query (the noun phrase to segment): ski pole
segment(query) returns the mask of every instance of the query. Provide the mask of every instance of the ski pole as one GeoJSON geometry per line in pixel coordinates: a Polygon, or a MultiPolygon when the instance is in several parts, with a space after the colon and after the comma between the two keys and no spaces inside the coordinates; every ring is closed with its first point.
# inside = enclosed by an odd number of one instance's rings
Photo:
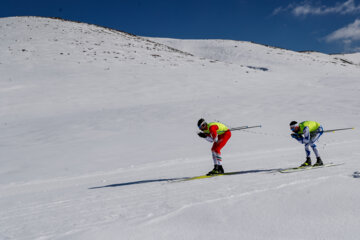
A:
{"type": "Polygon", "coordinates": [[[332,132],[346,130],[356,129],[354,128],[342,128],[338,129],[326,130],[322,131],[325,133],[328,132],[332,132]]]}
{"type": "Polygon", "coordinates": [[[256,128],[261,127],[261,125],[258,125],[254,126],[245,126],[232,128],[228,129],[231,131],[242,130],[252,128],[256,128]]]}
{"type": "Polygon", "coordinates": [[[249,127],[247,126],[241,126],[239,127],[229,128],[230,132],[231,131],[239,129],[245,129],[249,127]]]}
{"type": "MultiPolygon", "coordinates": [[[[232,131],[243,130],[251,128],[256,128],[261,127],[261,125],[257,125],[255,126],[244,126],[232,128],[228,129],[228,130],[232,131]]],[[[220,132],[224,132],[226,131],[222,131],[220,132]]]]}

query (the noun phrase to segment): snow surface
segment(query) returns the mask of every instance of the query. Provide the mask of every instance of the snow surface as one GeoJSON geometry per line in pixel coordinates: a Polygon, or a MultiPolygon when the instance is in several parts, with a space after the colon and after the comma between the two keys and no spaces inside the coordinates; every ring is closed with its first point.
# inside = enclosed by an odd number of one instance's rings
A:
{"type": "Polygon", "coordinates": [[[324,162],[346,163],[340,166],[286,174],[278,173],[276,169],[297,166],[305,160],[303,146],[290,139],[288,123],[293,120],[317,120],[327,129],[358,126],[360,118],[360,54],[344,55],[329,55],[311,52],[301,53],[245,42],[225,40],[187,40],[146,38],[92,25],[45,18],[27,17],[0,18],[0,239],[210,239],[358,239],[360,235],[360,179],[353,176],[354,172],[359,171],[360,139],[357,129],[323,134],[318,145],[324,162]],[[223,151],[224,169],[239,174],[200,180],[177,182],[171,181],[204,174],[212,168],[210,145],[196,136],[196,121],[201,117],[210,120],[219,120],[231,127],[262,124],[263,128],[235,132],[223,151]]]}

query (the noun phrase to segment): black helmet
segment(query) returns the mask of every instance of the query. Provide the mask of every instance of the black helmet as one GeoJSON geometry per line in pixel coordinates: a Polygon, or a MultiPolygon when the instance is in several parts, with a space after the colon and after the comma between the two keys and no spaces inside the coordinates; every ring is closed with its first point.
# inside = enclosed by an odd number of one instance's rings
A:
{"type": "Polygon", "coordinates": [[[289,125],[292,126],[296,125],[298,123],[295,121],[291,121],[289,125]]]}
{"type": "Polygon", "coordinates": [[[290,129],[294,132],[298,132],[299,131],[298,124],[296,121],[291,121],[289,125],[290,125],[290,129]]]}
{"type": "Polygon", "coordinates": [[[202,118],[200,120],[199,118],[197,125],[199,129],[204,123],[206,124],[205,120],[202,118]]]}

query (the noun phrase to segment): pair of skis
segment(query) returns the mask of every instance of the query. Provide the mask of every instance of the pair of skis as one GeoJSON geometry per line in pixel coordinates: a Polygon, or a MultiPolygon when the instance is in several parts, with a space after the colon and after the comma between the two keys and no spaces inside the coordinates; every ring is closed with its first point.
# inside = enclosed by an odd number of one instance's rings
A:
{"type": "Polygon", "coordinates": [[[326,167],[330,167],[342,165],[345,163],[328,163],[330,164],[326,164],[319,166],[304,166],[288,168],[282,169],[278,171],[281,173],[290,173],[295,172],[308,170],[320,168],[326,167]]]}
{"type": "Polygon", "coordinates": [[[266,172],[270,172],[274,173],[275,172],[286,173],[290,173],[308,170],[317,169],[321,168],[339,166],[345,164],[343,163],[328,163],[330,164],[326,164],[319,166],[314,166],[298,167],[294,167],[281,169],[261,170],[240,171],[236,172],[229,172],[220,174],[208,175],[204,175],[186,178],[180,179],[175,181],[187,181],[194,180],[203,179],[221,176],[234,175],[238,175],[247,173],[266,172]]]}
{"type": "Polygon", "coordinates": [[[234,175],[246,173],[247,172],[243,172],[239,171],[240,172],[230,172],[218,174],[206,175],[204,175],[192,177],[181,179],[181,181],[186,181],[200,179],[210,178],[219,176],[230,175],[234,175]]]}

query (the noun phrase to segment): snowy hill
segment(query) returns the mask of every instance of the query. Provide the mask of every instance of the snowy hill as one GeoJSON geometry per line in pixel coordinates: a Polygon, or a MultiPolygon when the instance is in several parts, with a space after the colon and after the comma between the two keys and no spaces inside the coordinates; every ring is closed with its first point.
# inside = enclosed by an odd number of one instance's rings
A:
{"type": "Polygon", "coordinates": [[[297,67],[320,67],[326,65],[338,65],[347,66],[347,64],[352,64],[350,60],[356,64],[360,61],[360,53],[341,55],[330,55],[314,52],[296,52],[278,48],[247,42],[227,40],[184,40],[160,38],[147,38],[154,41],[163,43],[169,46],[206,58],[231,63],[249,65],[263,65],[268,68],[284,69],[284,66],[295,67],[293,66],[300,65],[297,67]],[[349,59],[349,62],[345,62],[340,59],[344,60],[349,59]]]}
{"type": "Polygon", "coordinates": [[[333,56],[337,59],[342,59],[344,63],[345,62],[347,62],[345,61],[358,65],[360,65],[360,53],[354,53],[350,54],[338,54],[333,56]]]}
{"type": "Polygon", "coordinates": [[[353,178],[352,173],[359,170],[360,138],[357,130],[323,134],[318,145],[325,162],[345,163],[344,165],[290,174],[280,174],[276,169],[299,165],[304,159],[304,148],[289,137],[288,123],[293,120],[315,120],[321,122],[325,129],[356,127],[360,119],[360,77],[359,55],[329,55],[318,53],[301,53],[245,42],[225,40],[186,40],[147,38],[93,25],[46,18],[28,17],[0,18],[0,239],[120,239],[160,239],[356,239],[360,235],[358,178],[353,178]],[[196,122],[201,116],[209,120],[219,120],[231,127],[262,124],[262,129],[235,132],[223,152],[225,171],[239,171],[236,175],[184,182],[168,181],[204,174],[212,168],[210,145],[196,136],[196,122]]]}

